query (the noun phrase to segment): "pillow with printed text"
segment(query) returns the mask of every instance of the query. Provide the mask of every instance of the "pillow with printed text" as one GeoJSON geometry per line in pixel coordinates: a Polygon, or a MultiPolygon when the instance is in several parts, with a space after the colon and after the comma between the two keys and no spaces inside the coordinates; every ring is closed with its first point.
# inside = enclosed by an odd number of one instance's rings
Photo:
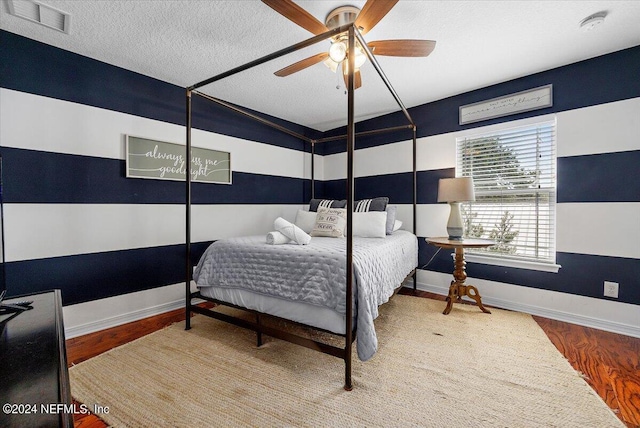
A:
{"type": "Polygon", "coordinates": [[[322,237],[344,237],[344,231],[346,224],[346,209],[342,208],[328,208],[320,207],[318,210],[314,227],[310,234],[311,236],[322,237]]]}

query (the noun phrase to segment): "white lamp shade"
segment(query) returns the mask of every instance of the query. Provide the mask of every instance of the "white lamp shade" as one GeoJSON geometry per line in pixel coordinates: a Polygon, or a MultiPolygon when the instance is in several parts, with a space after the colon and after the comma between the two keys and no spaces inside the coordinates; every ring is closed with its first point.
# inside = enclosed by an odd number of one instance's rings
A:
{"type": "Polygon", "coordinates": [[[439,180],[438,193],[438,197],[437,202],[458,202],[475,201],[475,196],[473,184],[473,179],[470,177],[461,177],[457,178],[447,178],[439,180]]]}

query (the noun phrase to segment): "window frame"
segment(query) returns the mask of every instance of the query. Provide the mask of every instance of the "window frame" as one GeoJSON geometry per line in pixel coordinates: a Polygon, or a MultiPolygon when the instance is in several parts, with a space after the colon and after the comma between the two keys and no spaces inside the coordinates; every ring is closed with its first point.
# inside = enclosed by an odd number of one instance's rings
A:
{"type": "MultiPolygon", "coordinates": [[[[556,229],[557,221],[557,119],[555,115],[545,115],[522,120],[475,128],[467,132],[457,132],[455,150],[455,165],[456,177],[462,176],[462,156],[460,152],[460,145],[463,141],[498,136],[529,128],[549,126],[553,127],[553,136],[551,153],[549,162],[553,163],[548,168],[553,178],[551,187],[543,188],[541,193],[548,193],[553,197],[548,201],[550,212],[550,226],[546,228],[551,237],[552,245],[549,258],[541,259],[526,257],[509,256],[508,254],[494,254],[487,252],[469,250],[464,252],[467,261],[485,264],[526,269],[549,272],[557,272],[561,267],[557,262],[557,233],[556,229]]],[[[476,197],[483,194],[483,190],[476,188],[476,197]]],[[[464,203],[463,207],[468,207],[469,203],[464,203]]],[[[522,193],[526,193],[526,189],[522,188],[522,193]]],[[[540,241],[536,241],[536,248],[540,241]]],[[[536,194],[538,189],[533,189],[536,194]]]]}

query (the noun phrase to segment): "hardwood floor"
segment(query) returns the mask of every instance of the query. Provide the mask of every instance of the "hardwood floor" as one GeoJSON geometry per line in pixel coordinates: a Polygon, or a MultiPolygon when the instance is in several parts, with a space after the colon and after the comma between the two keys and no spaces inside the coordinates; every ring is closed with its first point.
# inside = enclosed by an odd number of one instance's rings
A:
{"type": "MultiPolygon", "coordinates": [[[[551,341],[577,371],[581,372],[590,386],[596,391],[628,428],[640,428],[640,339],[534,316],[535,320],[547,335],[551,341]]],[[[134,340],[176,322],[184,320],[184,310],[181,309],[87,335],[67,340],[67,358],[70,366],[100,354],[112,348],[134,340]]],[[[78,415],[74,418],[75,428],[106,428],[107,426],[99,417],[92,415],[78,415]]],[[[416,296],[444,301],[446,297],[417,290],[416,296]]],[[[414,295],[413,290],[404,289],[399,292],[406,295],[414,295]]]]}
{"type": "Polygon", "coordinates": [[[577,371],[583,373],[587,382],[617,415],[624,422],[630,427],[640,427],[640,339],[633,338],[540,317],[534,316],[535,320],[545,332],[551,341],[577,371]]]}

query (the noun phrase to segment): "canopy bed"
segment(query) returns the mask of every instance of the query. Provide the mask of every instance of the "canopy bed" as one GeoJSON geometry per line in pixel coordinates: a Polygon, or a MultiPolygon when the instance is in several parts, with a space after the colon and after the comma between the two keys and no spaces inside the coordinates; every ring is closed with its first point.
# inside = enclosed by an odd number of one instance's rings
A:
{"type": "MultiPolygon", "coordinates": [[[[367,263],[376,265],[386,258],[386,264],[381,264],[387,286],[390,281],[395,282],[390,294],[394,294],[406,280],[413,277],[415,289],[415,272],[417,264],[416,213],[416,127],[411,117],[393,88],[355,25],[346,24],[186,88],[186,158],[191,160],[192,130],[192,96],[197,95],[311,144],[311,197],[315,198],[314,166],[315,144],[334,140],[346,140],[347,161],[345,239],[313,237],[311,245],[267,245],[252,238],[245,237],[213,242],[198,265],[195,274],[191,262],[191,164],[186,161],[186,262],[185,271],[186,313],[185,330],[191,329],[191,313],[198,313],[238,325],[256,332],[259,347],[262,342],[262,333],[341,358],[345,364],[345,390],[352,390],[351,368],[353,343],[358,335],[358,355],[363,359],[369,358],[376,349],[360,349],[361,341],[363,347],[372,346],[366,336],[371,333],[365,324],[372,324],[377,312],[377,305],[386,302],[390,296],[387,289],[380,298],[364,301],[363,290],[378,280],[367,278],[367,263]],[[348,58],[348,72],[345,79],[347,88],[347,135],[314,140],[241,108],[199,91],[199,88],[340,34],[348,34],[348,50],[353,52],[357,40],[402,112],[409,124],[356,133],[354,121],[354,96],[355,84],[353,55],[348,58]],[[400,230],[383,239],[354,237],[354,180],[354,150],[356,137],[409,129],[413,134],[413,233],[400,230]],[[255,300],[256,295],[263,296],[270,293],[262,289],[242,289],[233,281],[242,282],[245,277],[230,280],[234,286],[219,288],[211,287],[208,278],[225,274],[213,270],[234,257],[220,254],[219,248],[229,246],[232,253],[260,260],[270,260],[263,275],[254,270],[247,275],[268,277],[285,264],[296,264],[298,270],[288,276],[299,280],[282,295],[271,296],[271,300],[255,300]],[[265,325],[260,318],[265,315],[273,316],[318,330],[344,337],[344,347],[337,347],[265,325]],[[342,282],[342,291],[331,297],[331,310],[322,310],[313,299],[317,284],[323,281],[317,270],[323,270],[339,274],[327,282],[342,282]],[[228,315],[213,308],[208,309],[193,303],[194,299],[202,299],[221,305],[240,308],[256,316],[254,321],[228,315]],[[290,295],[297,292],[297,287],[306,291],[298,308],[295,303],[283,303],[290,295]],[[405,264],[405,271],[400,273],[393,271],[392,264],[405,264]],[[196,277],[197,292],[191,292],[191,280],[196,277]],[[286,262],[297,257],[308,257],[299,263],[286,262]],[[208,252],[219,258],[207,262],[208,252]],[[327,266],[318,266],[317,260],[326,260],[327,266]],[[401,258],[404,252],[416,252],[408,257],[401,258]],[[397,259],[388,256],[394,252],[400,254],[397,259]],[[368,252],[375,254],[367,259],[363,254],[368,252]],[[280,253],[275,259],[270,259],[272,253],[280,253]],[[370,244],[376,239],[383,246],[370,244]],[[338,316],[329,316],[328,312],[334,312],[338,316]],[[386,256],[381,259],[380,252],[386,256]]],[[[251,265],[241,257],[235,263],[251,265]]]]}

